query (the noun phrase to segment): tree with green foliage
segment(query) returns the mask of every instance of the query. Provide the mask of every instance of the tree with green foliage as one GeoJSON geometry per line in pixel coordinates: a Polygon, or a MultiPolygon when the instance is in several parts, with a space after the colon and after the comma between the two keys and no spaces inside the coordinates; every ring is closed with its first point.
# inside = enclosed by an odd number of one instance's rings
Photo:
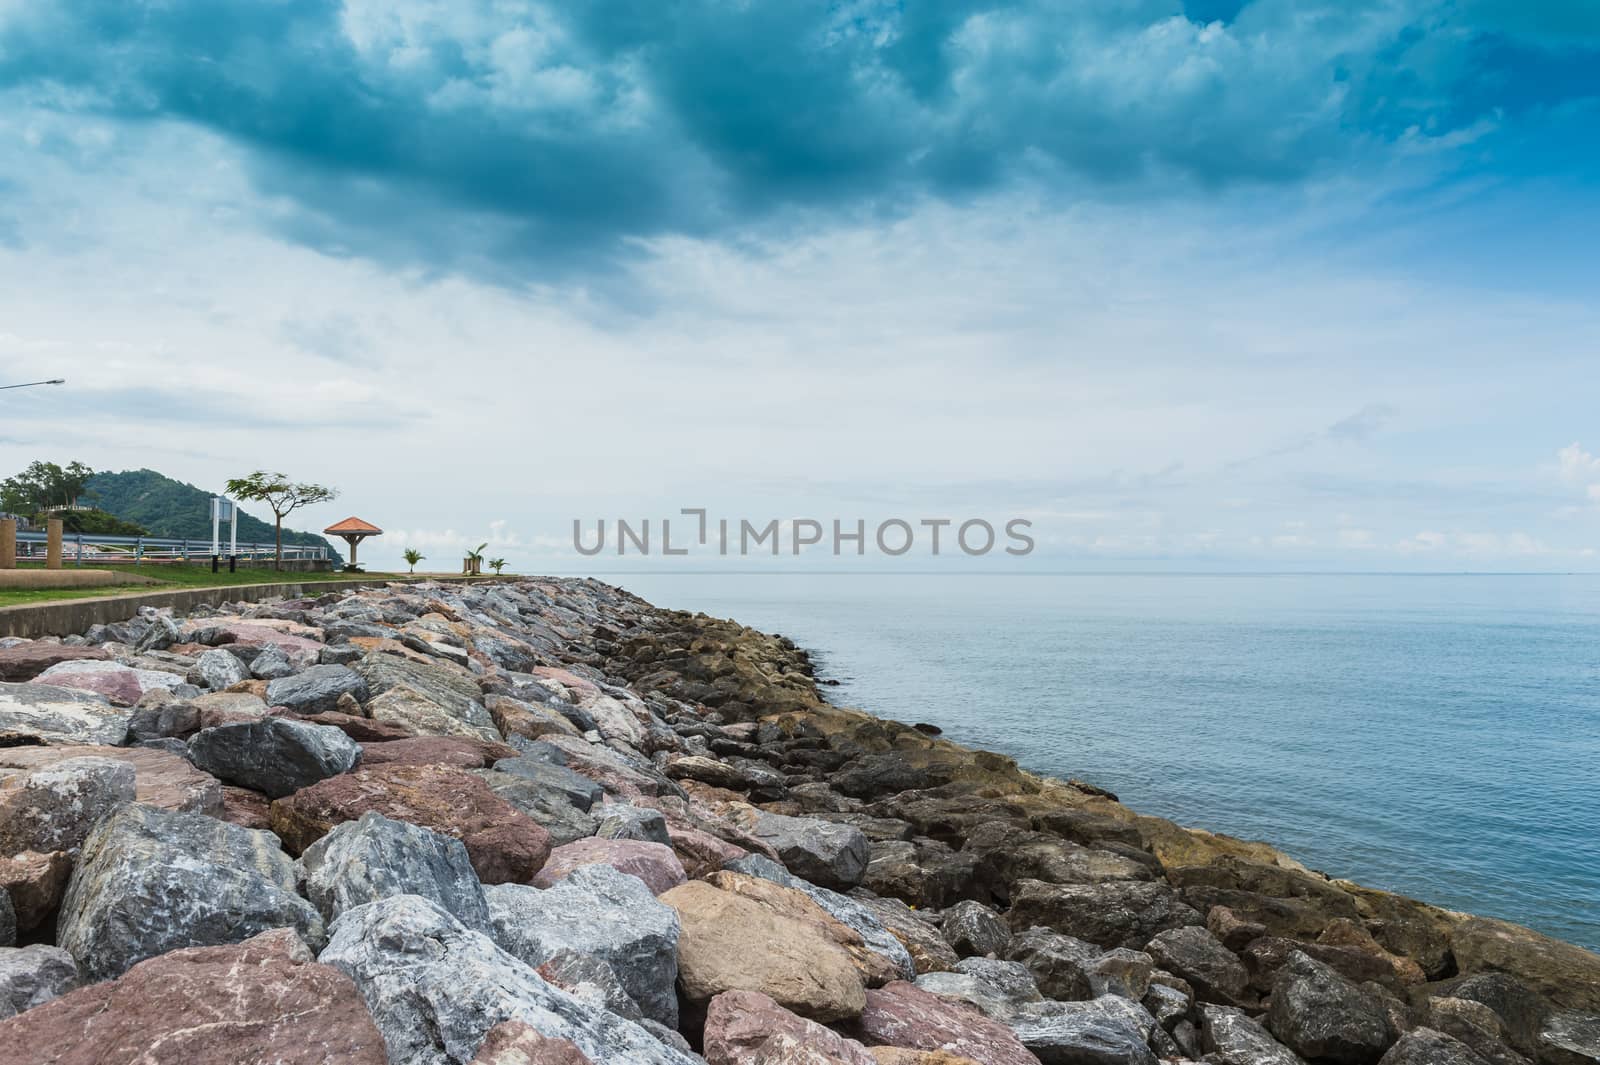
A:
{"type": "Polygon", "coordinates": [[[408,548],[403,553],[402,557],[408,564],[410,568],[410,572],[414,574],[416,564],[425,560],[425,556],[417,549],[413,548],[408,548]]]}
{"type": "Polygon", "coordinates": [[[292,483],[285,474],[258,470],[243,478],[230,479],[226,486],[227,494],[238,500],[263,501],[275,514],[275,569],[281,569],[282,555],[282,524],[285,516],[304,506],[334,500],[338,494],[337,489],[312,483],[292,483]]]}
{"type": "Polygon", "coordinates": [[[91,509],[66,512],[61,515],[64,532],[102,536],[143,537],[150,535],[146,529],[136,523],[123,520],[99,509],[91,509]]]}
{"type": "Polygon", "coordinates": [[[96,472],[83,463],[74,461],[63,467],[54,463],[34,461],[21,473],[0,482],[0,509],[30,518],[49,509],[71,507],[85,494],[89,482],[96,472]]]}
{"type": "Polygon", "coordinates": [[[500,575],[508,561],[503,558],[492,559],[487,563],[496,575],[500,575]]]}
{"type": "MultiPolygon", "coordinates": [[[[100,509],[118,518],[145,527],[149,536],[210,542],[212,533],[210,502],[216,493],[173,479],[148,468],[118,472],[101,472],[96,474],[86,490],[100,509]]],[[[254,516],[241,506],[238,513],[238,535],[240,543],[270,541],[275,533],[273,525],[254,516]]],[[[337,566],[343,562],[342,554],[327,538],[313,533],[294,530],[286,526],[281,530],[284,547],[303,546],[324,548],[337,566]]]]}

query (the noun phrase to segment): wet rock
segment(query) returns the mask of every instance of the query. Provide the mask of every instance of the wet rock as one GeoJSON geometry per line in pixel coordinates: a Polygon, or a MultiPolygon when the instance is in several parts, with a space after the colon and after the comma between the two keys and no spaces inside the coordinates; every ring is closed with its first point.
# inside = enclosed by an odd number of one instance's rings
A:
{"type": "Polygon", "coordinates": [[[1121,997],[1108,995],[1085,1002],[1051,1002],[1020,1014],[1010,1022],[1013,1032],[1043,1065],[1155,1065],[1156,1058],[1147,1041],[1154,1022],[1139,1005],[1121,997]]]}
{"type": "Polygon", "coordinates": [[[13,854],[25,851],[47,852],[77,850],[99,820],[135,798],[135,771],[131,765],[117,760],[90,756],[71,758],[28,772],[17,786],[0,791],[0,854],[13,854]]]}
{"type": "Polygon", "coordinates": [[[0,947],[0,1020],[43,1004],[70,991],[78,985],[79,979],[75,961],[69,953],[57,947],[37,944],[24,947],[0,947]]]}
{"type": "Polygon", "coordinates": [[[87,976],[101,980],[119,975],[136,962],[180,947],[235,943],[270,929],[292,926],[308,941],[319,942],[324,924],[314,908],[296,893],[295,867],[270,833],[246,830],[201,814],[173,813],[133,803],[122,807],[97,825],[84,844],[65,893],[58,921],[58,944],[71,952],[87,976]]]}
{"type": "Polygon", "coordinates": [[[1113,881],[1097,884],[1058,885],[1025,879],[1017,884],[1008,918],[1013,929],[1025,929],[1038,925],[1108,948],[1119,947],[1141,950],[1153,936],[1173,928],[1204,924],[1198,912],[1183,903],[1168,885],[1153,882],[1113,881]]]}
{"type": "Polygon", "coordinates": [[[671,847],[672,841],[664,815],[657,810],[618,803],[608,803],[592,809],[596,816],[594,834],[603,838],[631,840],[659,843],[671,847]]]}
{"type": "Polygon", "coordinates": [[[460,736],[492,741],[500,740],[501,736],[487,710],[474,700],[461,707],[451,709],[407,685],[398,684],[369,699],[365,707],[368,715],[374,720],[403,727],[414,734],[428,736],[460,736]]]}
{"type": "Polygon", "coordinates": [[[759,903],[699,881],[683,884],[662,895],[660,900],[678,912],[682,927],[678,951],[680,988],[684,999],[700,1006],[727,990],[760,991],[782,1006],[808,1018],[828,1022],[859,1016],[866,1000],[856,967],[844,949],[812,924],[781,916],[759,903]]]}
{"type": "Polygon", "coordinates": [[[305,850],[301,859],[306,895],[328,922],[353,907],[396,895],[416,895],[437,903],[469,928],[490,932],[489,912],[485,896],[464,845],[457,839],[369,811],[356,820],[339,824],[305,850]]]}
{"type": "Polygon", "coordinates": [[[493,1026],[469,1065],[595,1065],[592,1060],[568,1040],[549,1038],[522,1021],[505,1021],[493,1026]]]}
{"type": "Polygon", "coordinates": [[[1401,1036],[1380,1060],[1382,1065],[1485,1065],[1485,1060],[1457,1039],[1428,1028],[1419,1027],[1401,1036]]]}
{"type": "Polygon", "coordinates": [[[1451,933],[1450,942],[1459,970],[1466,974],[1489,971],[1506,973],[1562,1008],[1581,1011],[1600,1011],[1600,956],[1574,945],[1555,940],[1509,922],[1473,917],[1459,922],[1451,933]]]}
{"type": "Polygon", "coordinates": [[[499,797],[478,777],[450,767],[385,765],[334,776],[272,803],[271,824],[291,853],[299,854],[334,826],[373,811],[395,820],[408,822],[462,840],[482,883],[528,883],[544,864],[551,848],[549,834],[530,818],[499,797]]]}
{"type": "Polygon", "coordinates": [[[767,1065],[836,1065],[876,1065],[876,1060],[861,1044],[786,1009],[760,992],[733,990],[715,996],[708,1005],[704,1029],[704,1048],[707,1065],[752,1065],[758,1061],[767,1065]]]}
{"type": "Polygon", "coordinates": [[[631,1065],[693,1065],[694,1059],[658,1041],[639,1025],[585,1004],[548,983],[521,961],[497,947],[489,937],[472,931],[431,902],[415,896],[395,896],[341,914],[319,959],[352,977],[387,1044],[389,1065],[433,1065],[438,1062],[471,1060],[492,1028],[503,1021],[520,1020],[549,1038],[568,1040],[596,1062],[627,1062],[631,1065]]]}
{"type": "Polygon", "coordinates": [[[580,867],[602,864],[641,879],[653,895],[659,895],[685,882],[688,878],[672,849],[657,843],[591,837],[560,846],[553,850],[534,882],[542,887],[552,887],[580,867]]]}
{"type": "Polygon", "coordinates": [[[1372,997],[1323,964],[1300,952],[1292,953],[1275,980],[1266,1024],[1275,1037],[1304,1057],[1352,1065],[1376,1061],[1391,1043],[1386,1015],[1372,997]]]}
{"type": "Polygon", "coordinates": [[[1254,1008],[1257,999],[1250,987],[1250,975],[1244,964],[1207,929],[1199,926],[1188,926],[1162,932],[1151,939],[1145,949],[1157,964],[1187,981],[1202,1000],[1246,1008],[1254,1008]]]}
{"type": "Polygon", "coordinates": [[[225,650],[212,649],[204,652],[199,656],[187,676],[188,682],[202,688],[219,692],[236,684],[249,679],[251,675],[237,656],[225,650]]]}
{"type": "Polygon", "coordinates": [[[927,1051],[942,1051],[966,1057],[985,1065],[1037,1065],[1038,1060],[1005,1024],[991,1019],[966,1006],[946,1000],[903,982],[896,982],[867,992],[865,1005],[857,1025],[863,1042],[927,1051]]]}
{"type": "Polygon", "coordinates": [[[36,641],[0,648],[0,682],[23,682],[30,681],[53,666],[67,661],[105,661],[111,656],[100,647],[74,646],[36,641]]]}
{"type": "Polygon", "coordinates": [[[539,966],[563,950],[594,957],[609,964],[627,993],[644,1016],[675,1028],[679,1019],[675,987],[680,926],[676,911],[656,899],[650,889],[638,878],[604,865],[592,865],[577,869],[548,891],[514,884],[491,887],[487,893],[493,938],[503,949],[530,965],[539,966]]]}
{"type": "Polygon", "coordinates": [[[338,729],[279,717],[266,717],[254,721],[222,725],[199,731],[188,742],[190,757],[196,766],[229,783],[257,791],[273,798],[283,797],[317,782],[350,770],[360,758],[361,748],[338,729]]]}
{"type": "Polygon", "coordinates": [[[784,816],[737,804],[730,814],[732,820],[755,837],[770,845],[784,865],[794,874],[820,886],[838,890],[848,890],[860,882],[865,872],[869,856],[869,846],[863,833],[855,827],[816,819],[784,816]]]}
{"type": "Polygon", "coordinates": [[[132,711],[125,707],[114,706],[105,697],[77,689],[32,683],[0,683],[0,735],[10,735],[44,743],[67,744],[99,744],[118,745],[126,740],[132,711]]]}
{"type": "Polygon", "coordinates": [[[974,901],[963,901],[957,903],[944,912],[941,922],[941,930],[946,940],[961,957],[999,954],[1011,937],[1011,931],[1002,918],[988,907],[974,901]]]}
{"type": "Polygon", "coordinates": [[[182,949],[140,963],[116,980],[85,986],[0,1024],[0,1039],[16,1050],[6,1059],[19,1065],[132,1065],[197,1065],[201,1063],[271,1062],[275,1065],[385,1065],[384,1042],[347,977],[316,962],[291,930],[280,928],[235,945],[182,949]]]}
{"type": "Polygon", "coordinates": [[[345,666],[318,664],[298,673],[268,682],[265,700],[269,705],[286,707],[296,713],[307,714],[335,710],[340,696],[347,693],[359,700],[365,700],[367,696],[367,683],[361,675],[345,666]]]}
{"type": "Polygon", "coordinates": [[[0,892],[9,898],[14,917],[14,930],[25,932],[44,924],[59,906],[72,866],[71,856],[63,851],[44,853],[24,851],[9,857],[0,857],[0,892]]]}

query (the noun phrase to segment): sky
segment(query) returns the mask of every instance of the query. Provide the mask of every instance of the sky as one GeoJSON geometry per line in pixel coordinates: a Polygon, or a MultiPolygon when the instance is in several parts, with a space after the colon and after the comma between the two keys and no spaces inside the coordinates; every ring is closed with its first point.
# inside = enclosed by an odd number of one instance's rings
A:
{"type": "Polygon", "coordinates": [[[906,2],[327,0],[0,0],[0,384],[64,376],[66,386],[0,392],[0,474],[39,458],[109,469],[148,467],[211,490],[257,467],[339,487],[340,500],[295,515],[302,528],[357,514],[386,528],[362,559],[387,565],[412,546],[446,569],[479,542],[523,572],[743,565],[1562,571],[1600,569],[1600,299],[1600,6],[1589,0],[910,0],[906,2]],[[868,522],[867,555],[834,559],[827,544],[755,559],[687,554],[589,558],[573,550],[573,522],[693,522],[684,507],[734,521],[868,522]],[[922,520],[1030,521],[1031,555],[930,553],[922,520]],[[896,518],[919,534],[907,555],[876,551],[870,530],[896,518]]]}

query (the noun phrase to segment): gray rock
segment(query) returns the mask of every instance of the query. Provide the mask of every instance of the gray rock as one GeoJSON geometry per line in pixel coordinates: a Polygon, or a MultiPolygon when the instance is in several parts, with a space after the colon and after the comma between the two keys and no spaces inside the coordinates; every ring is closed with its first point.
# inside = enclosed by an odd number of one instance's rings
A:
{"type": "Polygon", "coordinates": [[[1600,1062],[1600,1014],[1573,1012],[1553,1013],[1546,1021],[1539,1034],[1538,1053],[1540,1061],[1549,1065],[1593,1065],[1600,1062]]]}
{"type": "MultiPolygon", "coordinates": [[[[293,674],[295,670],[284,650],[276,644],[265,644],[250,662],[248,666],[250,675],[255,679],[274,680],[284,678],[293,674]]],[[[345,663],[327,663],[326,659],[321,659],[319,654],[319,660],[325,664],[347,664],[345,663]]]]}
{"type": "MultiPolygon", "coordinates": [[[[1458,1039],[1489,1061],[1491,1065],[1527,1065],[1529,1060],[1506,1045],[1507,1037],[1502,1021],[1493,1009],[1481,1002],[1444,995],[1428,998],[1422,1009],[1422,1025],[1458,1039]]],[[[1397,1025],[1391,1022],[1391,1028],[1408,1028],[1413,1026],[1408,1023],[1397,1025]]]]}
{"type": "Polygon", "coordinates": [[[943,913],[941,920],[941,930],[948,943],[963,957],[999,954],[1011,937],[1010,929],[996,912],[976,901],[964,900],[954,904],[943,913]]]}
{"type": "Polygon", "coordinates": [[[0,791],[0,856],[30,851],[45,852],[78,849],[99,820],[136,797],[136,775],[134,766],[121,760],[92,756],[67,759],[28,773],[17,787],[0,791]]]}
{"type": "Polygon", "coordinates": [[[533,757],[525,756],[498,760],[493,766],[494,771],[517,776],[561,793],[569,804],[584,812],[588,811],[603,797],[603,789],[594,781],[560,764],[533,757]]]}
{"type": "Polygon", "coordinates": [[[1033,975],[1042,993],[1048,998],[1065,1001],[1083,1000],[1095,997],[1089,979],[1089,968],[1102,952],[1099,947],[1079,939],[1042,928],[1032,928],[1018,933],[1007,943],[1004,953],[1007,959],[1023,963],[1033,975]]]}
{"type": "Polygon", "coordinates": [[[562,949],[537,966],[538,975],[585,1003],[636,1023],[646,1020],[639,1006],[629,994],[611,965],[600,957],[562,949]]]}
{"type": "Polygon", "coordinates": [[[1042,1003],[1012,1018],[1008,1023],[1021,1042],[1045,1065],[1156,1065],[1157,1060],[1148,1043],[1149,1033],[1157,1027],[1139,1005],[1121,997],[1108,995],[1088,1001],[1042,1003]]]}
{"type": "Polygon", "coordinates": [[[0,1018],[9,1017],[60,996],[76,987],[79,981],[76,964],[71,954],[55,946],[37,944],[19,948],[0,947],[0,1018]]]}
{"type": "Polygon", "coordinates": [[[220,691],[249,679],[250,675],[237,656],[226,650],[214,648],[201,653],[186,679],[199,687],[215,691],[220,691]]]}
{"type": "Polygon", "coordinates": [[[1297,950],[1291,954],[1274,981],[1267,1025],[1275,1037],[1303,1056],[1348,1065],[1364,1065],[1377,1060],[1390,1045],[1389,1025],[1383,1009],[1374,999],[1326,965],[1297,950]]]}
{"type": "Polygon", "coordinates": [[[358,700],[365,701],[368,693],[367,682],[359,673],[345,666],[333,665],[315,665],[297,674],[269,681],[266,700],[270,706],[284,706],[297,713],[309,714],[336,709],[340,695],[348,693],[358,700]]]}
{"type": "Polygon", "coordinates": [[[858,885],[864,876],[870,855],[870,846],[864,834],[857,827],[813,818],[791,817],[749,807],[741,809],[737,821],[752,835],[773,847],[783,864],[794,874],[821,887],[846,891],[858,885]]]}
{"type": "Polygon", "coordinates": [[[172,698],[170,691],[155,688],[137,703],[130,718],[128,739],[132,742],[178,737],[185,738],[200,728],[200,708],[191,702],[172,698]]]}
{"type": "Polygon", "coordinates": [[[9,893],[0,890],[0,947],[13,947],[17,941],[18,927],[18,920],[9,893]]]}
{"type": "Polygon", "coordinates": [[[478,702],[469,703],[464,710],[450,709],[430,696],[405,685],[395,685],[376,695],[366,703],[366,714],[375,720],[400,726],[417,735],[432,736],[459,736],[499,742],[501,737],[488,711],[478,702]]]}
{"type": "Polygon", "coordinates": [[[696,1065],[696,1059],[661,1043],[639,1025],[587,1005],[548,983],[486,936],[473,932],[434,904],[415,896],[396,896],[347,911],[334,923],[331,939],[319,959],[352,977],[385,1040],[390,1065],[444,1065],[471,1060],[490,1028],[503,1021],[520,1019],[548,1037],[569,1039],[595,1062],[627,1062],[631,1065],[696,1065]]]}
{"type": "Polygon", "coordinates": [[[1014,930],[1039,925],[1107,948],[1124,947],[1138,951],[1159,932],[1187,925],[1204,925],[1201,914],[1183,902],[1176,891],[1165,883],[1118,880],[1088,884],[1054,884],[1025,878],[1012,885],[1012,904],[1007,917],[1014,930]]]}
{"type": "Polygon", "coordinates": [[[338,728],[278,717],[265,717],[253,721],[229,723],[202,730],[189,740],[190,757],[196,766],[229,783],[259,791],[273,798],[280,798],[329,777],[351,770],[360,757],[360,747],[338,728]]]}
{"type": "Polygon", "coordinates": [[[295,867],[271,832],[248,830],[202,814],[176,813],[129,803],[98,824],[85,843],[66,890],[59,917],[57,942],[75,957],[85,975],[97,980],[118,976],[138,961],[182,947],[235,943],[270,929],[292,926],[312,945],[322,941],[325,926],[313,906],[296,893],[295,867]]]}
{"type": "Polygon", "coordinates": [[[133,650],[138,654],[165,649],[182,640],[181,626],[168,614],[156,614],[150,620],[150,624],[134,645],[133,650]]]}
{"type": "Polygon", "coordinates": [[[1207,1004],[1201,1006],[1203,1044],[1208,1058],[1220,1065],[1305,1065],[1296,1053],[1280,1043],[1260,1024],[1237,1008],[1207,1004]]]}
{"type": "Polygon", "coordinates": [[[620,803],[608,803],[592,809],[596,816],[595,834],[604,838],[631,840],[660,843],[670,846],[671,842],[664,815],[657,810],[620,803]]]}
{"type": "Polygon", "coordinates": [[[398,895],[419,895],[440,905],[469,928],[488,933],[491,928],[486,898],[464,845],[459,840],[369,811],[355,821],[341,823],[304,851],[301,860],[306,894],[328,922],[356,906],[398,895]]]}
{"type": "Polygon", "coordinates": [[[914,982],[918,988],[940,996],[965,1002],[985,1015],[1006,1022],[1028,1006],[1045,1001],[1027,968],[1019,963],[983,958],[968,958],[954,971],[929,972],[918,976],[914,982]]]}
{"type": "Polygon", "coordinates": [[[394,688],[404,687],[418,693],[460,720],[488,721],[491,728],[493,724],[482,704],[480,690],[474,680],[460,669],[445,665],[417,662],[394,655],[372,652],[353,667],[364,679],[373,697],[394,688]]]}
{"type": "Polygon", "coordinates": [[[319,664],[351,666],[364,658],[365,652],[357,646],[346,644],[325,646],[319,650],[317,660],[319,664]]]}
{"type": "Polygon", "coordinates": [[[1168,985],[1151,983],[1141,1001],[1144,1007],[1164,1030],[1171,1032],[1176,1024],[1188,1019],[1193,1004],[1190,996],[1177,988],[1168,985]]]}
{"type": "Polygon", "coordinates": [[[0,683],[0,735],[9,733],[53,744],[84,744],[121,745],[127,737],[132,708],[112,706],[104,696],[76,689],[36,683],[0,683]]]}
{"type": "Polygon", "coordinates": [[[855,899],[799,878],[771,859],[754,853],[725,863],[725,868],[763,878],[802,892],[832,916],[859,934],[867,948],[887,959],[908,980],[913,978],[916,970],[910,952],[902,941],[891,932],[874,911],[855,899]]]}
{"type": "Polygon", "coordinates": [[[658,901],[643,881],[601,863],[577,868],[549,890],[520,885],[497,885],[486,889],[494,940],[504,949],[530,965],[538,966],[564,949],[591,955],[608,962],[644,1015],[673,1027],[677,1024],[676,950],[680,926],[676,912],[658,901]]]}
{"type": "Polygon", "coordinates": [[[483,779],[496,794],[538,822],[550,835],[555,845],[559,846],[595,834],[596,819],[570,803],[570,789],[553,786],[539,780],[491,770],[472,770],[473,774],[483,779]]]}
{"type": "Polygon", "coordinates": [[[1400,1037],[1381,1059],[1380,1065],[1486,1065],[1485,1060],[1463,1043],[1443,1033],[1424,1027],[1419,1027],[1400,1037]]]}
{"type": "Polygon", "coordinates": [[[1092,996],[1114,995],[1140,1003],[1149,985],[1150,977],[1154,967],[1153,959],[1147,953],[1120,948],[1106,952],[1091,960],[1084,969],[1092,996]]]}
{"type": "Polygon", "coordinates": [[[1189,926],[1163,932],[1152,938],[1145,949],[1161,967],[1186,980],[1202,1000],[1246,1008],[1255,1007],[1255,996],[1250,987],[1250,974],[1242,961],[1230,951],[1205,927],[1189,926]]]}

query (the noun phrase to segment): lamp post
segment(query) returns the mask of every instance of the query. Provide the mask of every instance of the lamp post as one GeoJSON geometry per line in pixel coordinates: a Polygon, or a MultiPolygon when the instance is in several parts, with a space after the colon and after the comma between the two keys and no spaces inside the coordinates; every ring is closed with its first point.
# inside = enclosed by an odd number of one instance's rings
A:
{"type": "Polygon", "coordinates": [[[0,390],[5,390],[32,387],[47,385],[61,385],[65,383],[65,379],[49,379],[51,380],[10,385],[0,385],[0,390]]]}

